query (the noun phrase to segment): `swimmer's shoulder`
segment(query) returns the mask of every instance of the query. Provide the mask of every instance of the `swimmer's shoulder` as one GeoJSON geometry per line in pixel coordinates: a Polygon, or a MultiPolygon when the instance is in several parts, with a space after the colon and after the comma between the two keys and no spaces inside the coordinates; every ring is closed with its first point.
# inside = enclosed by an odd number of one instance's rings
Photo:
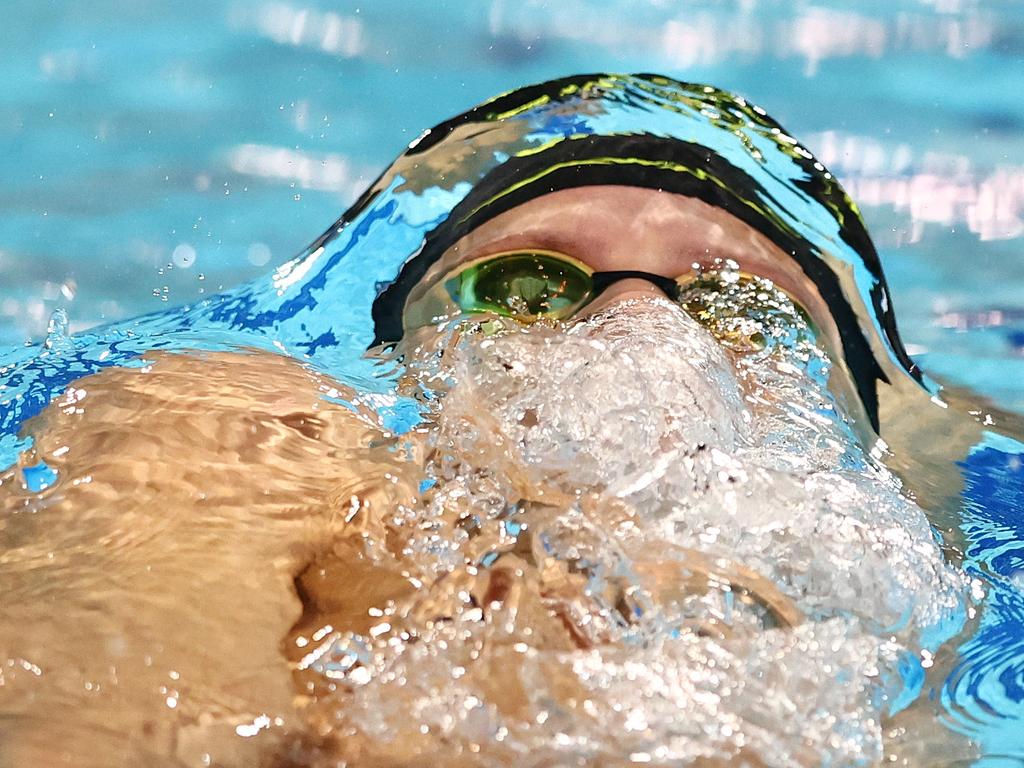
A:
{"type": "Polygon", "coordinates": [[[260,431],[277,427],[338,448],[375,444],[385,434],[372,410],[359,404],[355,391],[289,357],[261,351],[157,353],[147,354],[138,366],[109,368],[76,381],[29,426],[32,433],[81,432],[98,422],[149,432],[167,428],[181,443],[210,432],[219,442],[252,443],[260,431]]]}
{"type": "Polygon", "coordinates": [[[147,355],[140,367],[110,368],[78,380],[25,427],[34,444],[21,463],[26,467],[43,461],[61,478],[90,478],[89,484],[61,490],[63,494],[98,493],[100,488],[116,489],[118,502],[139,504],[145,498],[159,498],[161,504],[186,503],[197,496],[272,507],[276,504],[313,510],[335,507],[355,497],[376,499],[376,507],[382,510],[400,502],[416,488],[416,451],[408,446],[409,438],[388,434],[371,408],[359,404],[355,391],[293,359],[261,351],[248,352],[156,353],[147,355]]]}

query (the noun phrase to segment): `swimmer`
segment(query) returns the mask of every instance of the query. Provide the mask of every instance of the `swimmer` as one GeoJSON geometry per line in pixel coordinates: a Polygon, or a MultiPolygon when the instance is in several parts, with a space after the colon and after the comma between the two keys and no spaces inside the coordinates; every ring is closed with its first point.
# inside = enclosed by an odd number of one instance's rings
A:
{"type": "MultiPolygon", "coordinates": [[[[802,214],[836,213],[833,252],[802,238],[758,197],[760,187],[707,145],[658,133],[583,130],[616,99],[648,98],[644,111],[690,108],[707,91],[655,77],[571,79],[508,94],[426,133],[309,252],[302,263],[312,267],[339,235],[372,238],[371,214],[391,190],[455,189],[457,168],[469,167],[475,184],[444,212],[428,211],[431,228],[377,291],[370,314],[377,365],[397,367],[397,393],[421,404],[422,419],[404,434],[388,427],[362,393],[296,360],[264,351],[147,352],[137,367],[110,368],[76,381],[25,428],[34,445],[0,480],[0,663],[0,766],[569,765],[814,765],[918,758],[925,736],[912,727],[931,712],[898,671],[937,635],[948,640],[968,617],[970,584],[941,551],[926,515],[877,457],[904,404],[934,397],[899,342],[880,266],[856,212],[823,170],[806,182],[826,204],[802,214]],[[41,494],[28,489],[18,476],[42,461],[64,480],[41,494]],[[539,115],[564,127],[559,140],[524,148],[539,115]]],[[[950,736],[944,755],[968,761],[973,747],[950,736]]]]}

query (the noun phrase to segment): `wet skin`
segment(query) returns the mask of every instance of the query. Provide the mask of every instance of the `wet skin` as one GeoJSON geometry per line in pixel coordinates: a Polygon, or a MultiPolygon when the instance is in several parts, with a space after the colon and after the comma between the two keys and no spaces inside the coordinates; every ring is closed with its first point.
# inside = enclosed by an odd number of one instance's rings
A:
{"type": "Polygon", "coordinates": [[[279,646],[301,613],[294,577],[345,533],[345,513],[352,501],[389,509],[403,490],[400,465],[385,483],[381,468],[397,464],[372,416],[324,401],[325,393],[352,398],[288,358],[265,354],[155,355],[141,369],[111,369],[81,380],[28,427],[36,446],[28,464],[44,459],[64,481],[39,495],[22,490],[19,468],[0,476],[0,590],[0,737],[0,766],[202,765],[204,752],[215,756],[218,765],[257,765],[280,749],[281,735],[296,728],[293,683],[279,646]],[[278,725],[241,739],[235,729],[263,716],[278,725]]]}
{"type": "MultiPolygon", "coordinates": [[[[16,469],[0,477],[0,595],[0,664],[0,693],[0,765],[199,765],[204,752],[214,751],[219,765],[273,764],[302,725],[291,669],[280,648],[296,623],[315,624],[301,612],[338,610],[333,589],[349,580],[376,581],[363,563],[350,566],[351,543],[394,505],[415,495],[412,466],[391,450],[394,444],[368,411],[356,413],[322,399],[326,391],[350,400],[352,394],[286,358],[265,354],[153,355],[144,369],[110,369],[79,381],[27,428],[37,447],[24,466],[44,460],[63,477],[57,490],[36,495],[22,489],[16,469]],[[244,739],[237,734],[263,715],[281,722],[244,739]],[[322,564],[323,581],[303,577],[312,562],[322,564]],[[346,522],[353,507],[365,510],[358,530],[346,522]]],[[[625,186],[566,190],[537,199],[488,222],[453,246],[426,276],[426,285],[460,262],[511,249],[543,248],[563,252],[599,270],[634,269],[674,277],[715,258],[734,258],[743,270],[771,277],[806,306],[828,334],[835,331],[808,281],[784,267],[791,262],[776,247],[738,220],[697,200],[625,186]]],[[[585,310],[606,309],[616,301],[657,291],[649,283],[620,281],[585,310]]]]}

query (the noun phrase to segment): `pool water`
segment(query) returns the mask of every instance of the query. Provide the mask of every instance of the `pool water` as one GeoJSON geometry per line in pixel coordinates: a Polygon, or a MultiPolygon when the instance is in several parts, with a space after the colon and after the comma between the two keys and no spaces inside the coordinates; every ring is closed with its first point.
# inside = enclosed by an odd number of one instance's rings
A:
{"type": "MultiPolygon", "coordinates": [[[[34,357],[40,349],[20,345],[44,340],[57,361],[51,384],[56,389],[97,365],[94,357],[75,358],[66,333],[204,298],[267,272],[297,252],[345,208],[397,152],[428,126],[507,88],[577,71],[653,71],[733,89],[765,107],[832,170],[859,204],[881,253],[908,350],[928,373],[945,383],[979,392],[1007,411],[1024,411],[1024,274],[1018,268],[1024,232],[1024,4],[975,2],[833,3],[826,7],[795,3],[504,3],[474,5],[376,3],[372,6],[209,3],[199,10],[174,3],[94,4],[89,8],[17,6],[7,16],[0,132],[7,180],[0,236],[0,340],[8,365],[34,357]]],[[[948,727],[980,742],[983,766],[1024,764],[1024,599],[1020,585],[1024,445],[991,432],[962,462],[967,570],[989,584],[977,633],[959,649],[963,662],[931,692],[948,727]]],[[[41,410],[50,392],[30,391],[40,402],[4,403],[3,467],[26,445],[12,434],[23,416],[41,410]]],[[[24,468],[25,486],[39,491],[56,482],[51,468],[42,464],[24,468]]],[[[110,346],[116,356],[152,346],[128,333],[110,346]]]]}

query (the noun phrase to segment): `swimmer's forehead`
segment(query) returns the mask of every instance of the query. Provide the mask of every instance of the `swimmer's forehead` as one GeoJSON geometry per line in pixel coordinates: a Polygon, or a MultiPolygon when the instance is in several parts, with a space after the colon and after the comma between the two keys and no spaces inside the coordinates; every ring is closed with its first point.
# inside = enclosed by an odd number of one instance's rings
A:
{"type": "MultiPolygon", "coordinates": [[[[604,185],[564,189],[534,198],[485,222],[454,243],[428,271],[422,283],[429,284],[459,264],[497,253],[530,248],[561,252],[589,265],[594,271],[640,270],[672,278],[688,273],[696,263],[706,267],[716,259],[733,259],[746,271],[777,279],[793,269],[792,260],[765,236],[727,212],[694,198],[673,193],[621,185],[604,185]]],[[[784,286],[793,280],[778,280],[784,286]]]]}

